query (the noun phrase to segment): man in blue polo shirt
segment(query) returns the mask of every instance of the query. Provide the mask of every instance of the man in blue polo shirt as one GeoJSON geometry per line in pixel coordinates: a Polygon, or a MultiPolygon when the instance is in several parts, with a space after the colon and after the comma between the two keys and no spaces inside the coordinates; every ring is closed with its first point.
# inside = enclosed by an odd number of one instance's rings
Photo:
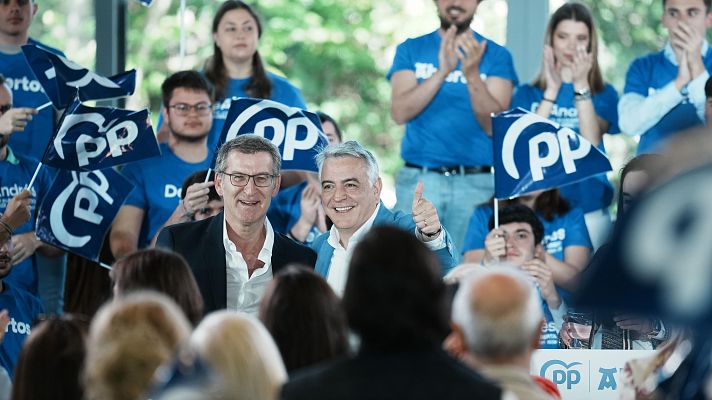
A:
{"type": "Polygon", "coordinates": [[[457,248],[462,246],[469,216],[476,205],[485,201],[493,194],[491,123],[490,115],[508,109],[517,79],[510,53],[504,48],[469,28],[480,0],[435,0],[441,24],[439,29],[426,35],[408,40],[398,46],[393,64],[388,74],[392,87],[391,114],[396,123],[406,124],[406,132],[402,144],[401,155],[406,165],[398,174],[396,182],[397,208],[405,211],[409,209],[417,182],[423,181],[428,196],[440,213],[442,223],[450,232],[457,248]]]}
{"type": "Polygon", "coordinates": [[[622,131],[630,135],[640,135],[637,154],[659,152],[664,141],[677,132],[703,123],[705,99],[704,85],[712,70],[712,50],[705,38],[707,29],[712,25],[711,0],[662,0],[663,8],[662,24],[667,29],[669,38],[663,49],[636,59],[631,65],[627,73],[624,93],[619,102],[619,125],[622,131]]]}
{"type": "MultiPolygon", "coordinates": [[[[164,120],[169,129],[169,141],[160,145],[161,155],[129,164],[122,169],[121,173],[135,185],[133,190],[120,210],[113,224],[110,236],[110,244],[113,255],[117,258],[149,245],[180,204],[185,214],[195,213],[195,205],[181,203],[181,189],[183,181],[195,171],[209,168],[213,154],[207,148],[207,138],[212,125],[212,103],[213,89],[206,79],[196,71],[180,71],[168,77],[162,86],[162,93],[164,106],[163,113],[164,120]]],[[[195,184],[206,194],[213,182],[205,184],[195,184]]]]}

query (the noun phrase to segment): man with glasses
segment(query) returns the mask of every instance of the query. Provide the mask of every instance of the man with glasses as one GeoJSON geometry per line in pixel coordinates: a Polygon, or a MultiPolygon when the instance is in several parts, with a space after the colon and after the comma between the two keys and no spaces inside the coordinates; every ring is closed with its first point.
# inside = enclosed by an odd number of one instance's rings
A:
{"type": "Polygon", "coordinates": [[[263,294],[273,275],[292,262],[314,267],[316,255],[313,251],[274,231],[266,216],[272,197],[277,194],[281,181],[280,170],[281,160],[277,148],[268,140],[256,135],[241,135],[223,144],[217,155],[215,188],[224,200],[224,212],[215,216],[201,221],[173,225],[164,228],[158,236],[157,245],[177,252],[185,257],[192,269],[205,303],[205,314],[222,308],[256,314],[263,294]]]}
{"type": "MultiPolygon", "coordinates": [[[[206,143],[208,134],[212,126],[212,87],[202,75],[194,71],[182,71],[169,76],[162,85],[162,94],[164,106],[163,114],[164,122],[168,127],[170,132],[169,141],[160,145],[162,155],[126,165],[121,172],[135,187],[122,207],[112,227],[110,238],[110,244],[113,255],[117,258],[149,245],[177,207],[182,204],[184,212],[188,214],[200,208],[202,204],[196,201],[181,203],[181,193],[182,182],[195,171],[209,168],[212,157],[206,143]]],[[[206,198],[212,182],[193,185],[191,193],[204,193],[206,198]]]]}

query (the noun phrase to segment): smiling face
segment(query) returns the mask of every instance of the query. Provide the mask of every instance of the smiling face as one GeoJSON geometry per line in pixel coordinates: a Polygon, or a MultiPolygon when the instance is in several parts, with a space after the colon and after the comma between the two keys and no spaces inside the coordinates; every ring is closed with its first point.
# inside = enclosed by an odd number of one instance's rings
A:
{"type": "Polygon", "coordinates": [[[327,215],[336,227],[343,242],[347,242],[351,235],[363,225],[371,216],[375,210],[380,200],[381,182],[379,177],[374,184],[369,183],[366,161],[357,157],[346,156],[329,158],[324,161],[321,174],[322,195],[322,204],[327,215]]]}
{"type": "Polygon", "coordinates": [[[266,187],[259,187],[255,185],[254,178],[250,178],[246,186],[242,187],[233,185],[229,176],[225,174],[268,175],[274,174],[274,165],[270,154],[266,152],[259,152],[252,154],[243,153],[233,150],[228,156],[224,173],[219,173],[215,183],[215,188],[219,195],[223,197],[226,222],[235,229],[239,225],[246,226],[264,223],[264,219],[272,197],[277,194],[280,184],[280,176],[271,180],[271,184],[266,187]]]}
{"type": "Polygon", "coordinates": [[[243,9],[235,9],[225,13],[218,25],[217,31],[213,33],[213,40],[222,53],[223,57],[235,62],[247,62],[251,61],[257,49],[259,38],[259,32],[257,22],[249,12],[243,9]]]}
{"type": "Polygon", "coordinates": [[[574,59],[577,49],[581,47],[587,50],[590,48],[590,35],[589,30],[586,24],[582,22],[569,19],[570,20],[564,20],[557,24],[552,36],[552,47],[554,51],[554,55],[556,60],[564,65],[571,65],[574,59]]]}
{"type": "Polygon", "coordinates": [[[467,30],[471,25],[479,0],[436,0],[437,7],[442,29],[447,30],[450,26],[455,25],[459,34],[467,30]]]}
{"type": "Polygon", "coordinates": [[[521,266],[524,262],[532,260],[534,258],[536,251],[535,237],[530,224],[523,222],[514,222],[503,224],[498,227],[505,232],[506,250],[505,260],[516,266],[521,266]]]}

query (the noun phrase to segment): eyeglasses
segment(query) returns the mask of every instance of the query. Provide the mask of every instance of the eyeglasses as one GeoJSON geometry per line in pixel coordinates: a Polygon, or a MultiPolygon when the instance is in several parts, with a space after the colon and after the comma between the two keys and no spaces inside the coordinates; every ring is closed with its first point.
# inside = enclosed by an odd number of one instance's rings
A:
{"type": "Polygon", "coordinates": [[[182,116],[187,116],[193,108],[198,115],[207,115],[211,113],[213,109],[213,105],[205,102],[201,102],[194,105],[190,105],[185,103],[177,103],[168,107],[174,109],[177,115],[182,116]]]}
{"type": "Polygon", "coordinates": [[[240,187],[245,187],[249,182],[251,177],[256,187],[267,187],[271,186],[274,180],[275,175],[265,174],[260,174],[254,175],[244,174],[238,173],[232,174],[225,172],[221,172],[225,175],[230,177],[230,181],[233,186],[240,187]]]}
{"type": "Polygon", "coordinates": [[[12,105],[10,104],[2,104],[4,105],[0,105],[0,114],[3,114],[8,111],[12,108],[12,105]]]}

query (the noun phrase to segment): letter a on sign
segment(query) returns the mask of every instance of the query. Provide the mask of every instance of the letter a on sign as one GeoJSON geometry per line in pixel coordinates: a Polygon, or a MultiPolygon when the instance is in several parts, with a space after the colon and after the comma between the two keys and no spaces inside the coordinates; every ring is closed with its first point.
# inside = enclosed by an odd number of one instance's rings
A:
{"type": "Polygon", "coordinates": [[[502,199],[520,196],[533,191],[550,189],[577,182],[594,175],[612,170],[611,164],[604,154],[589,142],[572,130],[528,111],[518,108],[493,117],[493,143],[495,178],[495,198],[502,199]]]}

